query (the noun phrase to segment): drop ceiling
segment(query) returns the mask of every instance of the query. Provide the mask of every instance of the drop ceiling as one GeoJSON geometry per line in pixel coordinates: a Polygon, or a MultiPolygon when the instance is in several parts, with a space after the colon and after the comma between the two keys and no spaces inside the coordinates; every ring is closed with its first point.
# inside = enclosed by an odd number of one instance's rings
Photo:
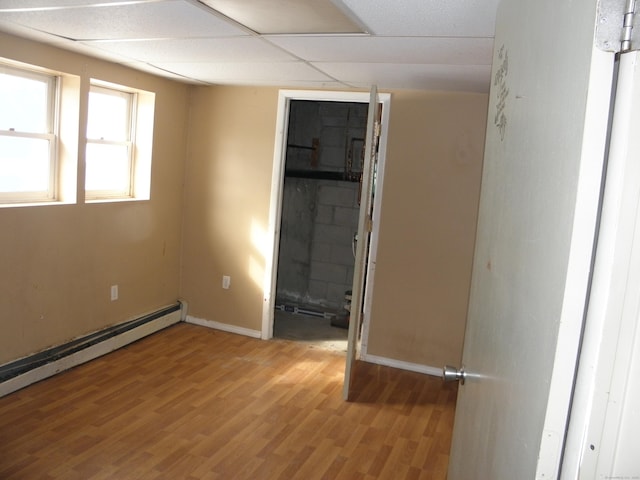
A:
{"type": "MultiPolygon", "coordinates": [[[[374,83],[381,89],[447,90],[485,92],[489,86],[497,0],[324,0],[329,14],[342,16],[341,20],[329,21],[336,31],[315,22],[307,28],[296,0],[222,0],[0,0],[0,31],[46,43],[162,76],[192,83],[273,86],[288,88],[368,88],[374,83]],[[217,3],[229,15],[233,15],[237,21],[210,7],[217,3]],[[248,7],[242,12],[235,12],[234,6],[248,7]],[[267,23],[280,20],[282,25],[267,23]]],[[[310,8],[317,8],[319,0],[309,0],[310,8]]]]}

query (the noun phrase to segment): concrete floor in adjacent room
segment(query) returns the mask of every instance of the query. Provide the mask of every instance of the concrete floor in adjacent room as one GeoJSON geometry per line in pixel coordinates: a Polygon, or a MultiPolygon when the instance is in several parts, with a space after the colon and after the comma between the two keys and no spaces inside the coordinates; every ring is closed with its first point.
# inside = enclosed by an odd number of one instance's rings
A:
{"type": "Polygon", "coordinates": [[[346,352],[347,348],[347,341],[348,329],[332,326],[330,319],[320,317],[291,313],[280,310],[276,310],[274,320],[274,337],[277,338],[291,340],[312,345],[318,348],[336,351],[346,352]]]}

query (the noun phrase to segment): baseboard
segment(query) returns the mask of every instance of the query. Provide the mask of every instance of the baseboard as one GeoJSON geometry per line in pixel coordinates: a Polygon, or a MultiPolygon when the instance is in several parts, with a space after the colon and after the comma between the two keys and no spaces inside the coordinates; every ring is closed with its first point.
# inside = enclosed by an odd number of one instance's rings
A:
{"type": "Polygon", "coordinates": [[[187,315],[185,321],[189,323],[206,327],[231,333],[257,338],[262,338],[262,334],[260,330],[255,330],[242,327],[199,318],[187,315]]]}
{"type": "Polygon", "coordinates": [[[93,334],[70,343],[77,345],[67,350],[74,353],[56,353],[53,361],[41,360],[50,351],[64,351],[65,346],[57,347],[15,363],[29,364],[29,359],[37,356],[41,358],[38,363],[43,364],[12,377],[0,383],[0,397],[4,396],[32,384],[111,352],[174,324],[180,322],[181,310],[176,306],[140,318],[93,334]]]}
{"type": "Polygon", "coordinates": [[[366,354],[361,356],[361,360],[371,363],[382,365],[405,370],[421,373],[442,378],[443,373],[443,369],[441,368],[424,365],[401,361],[384,357],[366,354]]]}
{"type": "MultiPolygon", "coordinates": [[[[407,370],[434,376],[442,378],[442,368],[434,367],[406,362],[373,355],[365,354],[361,356],[361,360],[376,364],[407,370]]],[[[194,317],[190,315],[186,315],[185,322],[227,332],[257,338],[262,338],[261,331],[249,329],[219,322],[194,317]]]]}

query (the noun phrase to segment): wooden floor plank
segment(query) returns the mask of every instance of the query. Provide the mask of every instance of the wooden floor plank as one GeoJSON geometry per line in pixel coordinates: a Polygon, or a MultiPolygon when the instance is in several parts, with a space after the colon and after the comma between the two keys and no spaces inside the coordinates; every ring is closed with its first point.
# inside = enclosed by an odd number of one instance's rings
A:
{"type": "Polygon", "coordinates": [[[457,386],[444,384],[437,378],[357,361],[354,370],[353,400],[349,402],[342,401],[344,354],[283,340],[263,341],[181,323],[105,356],[0,399],[0,478],[5,479],[209,479],[373,479],[377,478],[442,480],[446,477],[457,386]]]}

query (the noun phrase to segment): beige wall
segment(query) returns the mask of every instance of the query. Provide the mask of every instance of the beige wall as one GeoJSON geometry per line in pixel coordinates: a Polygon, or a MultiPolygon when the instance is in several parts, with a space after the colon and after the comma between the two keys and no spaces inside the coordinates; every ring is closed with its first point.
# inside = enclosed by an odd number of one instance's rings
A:
{"type": "Polygon", "coordinates": [[[270,88],[225,87],[195,87],[192,96],[190,126],[190,149],[186,169],[182,277],[181,295],[188,303],[189,315],[254,330],[261,331],[264,261],[260,238],[267,227],[274,148],[278,90],[270,88]],[[221,289],[222,275],[231,276],[231,289],[221,289]]]}
{"type": "MultiPolygon", "coordinates": [[[[487,95],[414,92],[393,92],[382,209],[381,229],[368,353],[407,362],[436,366],[459,362],[464,331],[479,191],[487,102],[487,95]]],[[[261,331],[263,255],[258,241],[267,224],[273,160],[278,92],[276,88],[200,87],[193,92],[191,109],[190,150],[187,162],[181,295],[189,304],[189,315],[254,330],[261,331]],[[232,276],[231,290],[221,289],[222,274],[232,276]]]]}
{"type": "Polygon", "coordinates": [[[90,77],[156,92],[156,105],[151,201],[99,204],[79,204],[7,208],[0,209],[0,364],[113,324],[119,323],[175,302],[179,293],[179,282],[181,213],[187,129],[188,86],[35,43],[0,34],[0,56],[81,76],[81,94],[80,113],[85,108],[88,83],[90,77]],[[110,302],[110,287],[119,284],[119,300],[110,302]]]}
{"type": "MultiPolygon", "coordinates": [[[[86,93],[90,76],[156,92],[156,108],[151,201],[139,202],[0,208],[0,331],[0,364],[175,302],[179,296],[188,302],[190,315],[259,331],[261,326],[264,255],[262,239],[267,225],[275,136],[278,90],[274,88],[224,87],[190,87],[96,60],[0,34],[0,56],[59,70],[80,76],[82,96],[80,114],[86,106],[86,93]],[[120,286],[120,300],[109,301],[109,287],[114,283],[120,286]],[[231,290],[221,289],[222,275],[231,275],[231,290]]],[[[368,354],[432,366],[459,362],[466,314],[486,115],[487,95],[393,91],[378,254],[368,354]]]]}

